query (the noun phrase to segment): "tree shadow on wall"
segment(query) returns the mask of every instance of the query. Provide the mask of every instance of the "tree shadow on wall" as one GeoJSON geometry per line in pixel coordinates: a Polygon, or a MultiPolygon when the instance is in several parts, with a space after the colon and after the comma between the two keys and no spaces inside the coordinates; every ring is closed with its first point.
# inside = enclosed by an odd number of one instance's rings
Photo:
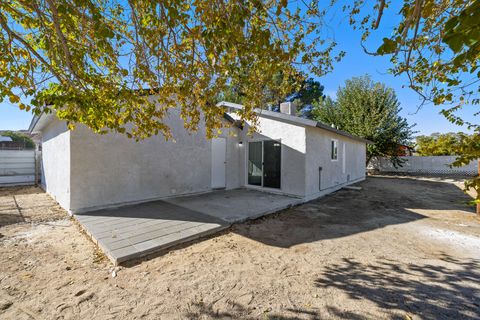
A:
{"type": "MultiPolygon", "coordinates": [[[[442,265],[422,264],[399,265],[390,260],[385,260],[372,264],[364,264],[351,259],[343,259],[343,263],[330,265],[323,272],[323,276],[315,281],[315,285],[321,289],[334,288],[339,289],[355,300],[367,300],[373,302],[380,308],[392,311],[401,311],[417,315],[424,319],[480,319],[480,260],[459,260],[443,254],[440,260],[442,265]]],[[[344,316],[333,306],[329,311],[341,318],[354,318],[352,314],[344,316]]],[[[361,314],[356,316],[361,319],[361,314]]]]}

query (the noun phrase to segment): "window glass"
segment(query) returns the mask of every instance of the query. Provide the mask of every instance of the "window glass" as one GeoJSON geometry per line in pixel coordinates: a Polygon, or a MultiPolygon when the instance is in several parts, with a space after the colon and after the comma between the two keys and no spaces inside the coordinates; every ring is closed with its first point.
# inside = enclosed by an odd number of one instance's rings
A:
{"type": "Polygon", "coordinates": [[[263,163],[262,154],[262,142],[249,142],[248,163],[248,184],[253,185],[262,186],[262,172],[263,168],[262,161],[263,163]]]}
{"type": "Polygon", "coordinates": [[[281,146],[280,142],[276,141],[264,141],[264,166],[263,179],[264,187],[275,188],[281,188],[281,146]]]}
{"type": "Polygon", "coordinates": [[[332,140],[331,143],[331,159],[333,160],[337,160],[338,158],[338,141],[336,140],[332,140]]]}

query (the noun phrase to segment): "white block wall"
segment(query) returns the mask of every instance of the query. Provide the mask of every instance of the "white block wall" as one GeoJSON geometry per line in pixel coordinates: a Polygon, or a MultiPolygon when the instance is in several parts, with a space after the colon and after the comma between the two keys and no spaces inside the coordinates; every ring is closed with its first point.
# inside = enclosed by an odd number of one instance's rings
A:
{"type": "Polygon", "coordinates": [[[421,174],[440,175],[444,174],[470,175],[475,175],[477,172],[477,160],[472,161],[467,165],[460,167],[456,167],[450,168],[449,165],[455,161],[456,157],[454,156],[408,156],[399,158],[406,160],[401,167],[395,168],[391,162],[386,158],[376,158],[372,159],[369,165],[369,169],[376,169],[382,172],[404,173],[417,174],[421,174]]]}
{"type": "Polygon", "coordinates": [[[35,150],[0,150],[0,185],[32,184],[35,184],[35,150]]]}

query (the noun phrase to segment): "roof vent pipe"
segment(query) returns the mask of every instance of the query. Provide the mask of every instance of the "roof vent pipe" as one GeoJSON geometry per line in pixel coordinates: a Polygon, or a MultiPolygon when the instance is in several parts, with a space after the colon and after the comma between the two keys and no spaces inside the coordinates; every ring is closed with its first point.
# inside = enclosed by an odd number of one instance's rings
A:
{"type": "Polygon", "coordinates": [[[284,103],[280,103],[280,112],[286,114],[295,116],[297,111],[297,107],[296,107],[295,103],[291,102],[282,102],[284,103]]]}

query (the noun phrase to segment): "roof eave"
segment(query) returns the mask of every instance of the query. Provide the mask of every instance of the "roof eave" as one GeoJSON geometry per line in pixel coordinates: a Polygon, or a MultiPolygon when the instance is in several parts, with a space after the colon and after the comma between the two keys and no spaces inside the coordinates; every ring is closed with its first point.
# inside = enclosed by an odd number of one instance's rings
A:
{"type": "MultiPolygon", "coordinates": [[[[260,109],[255,109],[255,112],[262,116],[272,118],[277,120],[294,124],[299,125],[314,127],[320,128],[349,138],[355,140],[363,142],[367,144],[372,144],[373,142],[369,140],[359,137],[350,134],[346,132],[329,126],[317,121],[302,118],[294,116],[287,114],[276,112],[260,109]]],[[[240,110],[244,107],[243,105],[229,102],[226,101],[222,101],[216,104],[219,106],[228,107],[240,110]]]]}
{"type": "Polygon", "coordinates": [[[31,134],[32,133],[40,132],[56,117],[55,114],[51,113],[46,113],[42,112],[40,115],[36,115],[33,117],[29,126],[28,132],[31,134]]]}
{"type": "Polygon", "coordinates": [[[40,118],[43,114],[43,113],[39,115],[34,115],[31,121],[29,126],[28,131],[30,134],[34,132],[35,132],[35,128],[40,118]]]}
{"type": "Polygon", "coordinates": [[[320,122],[316,122],[316,127],[329,131],[333,132],[346,137],[363,142],[367,144],[373,144],[373,142],[367,139],[362,138],[351,134],[341,130],[328,126],[320,122]]]}

